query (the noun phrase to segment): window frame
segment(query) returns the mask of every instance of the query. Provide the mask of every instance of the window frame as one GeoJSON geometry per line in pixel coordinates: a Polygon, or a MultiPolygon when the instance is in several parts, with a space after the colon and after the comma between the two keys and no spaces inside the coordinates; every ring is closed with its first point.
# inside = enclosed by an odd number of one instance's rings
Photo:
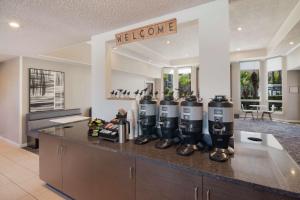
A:
{"type": "Polygon", "coordinates": [[[269,110],[271,109],[270,104],[271,103],[281,103],[281,110],[275,110],[274,112],[278,114],[282,114],[284,113],[283,94],[284,85],[283,78],[284,69],[283,68],[283,62],[282,57],[273,57],[275,58],[271,58],[267,59],[266,66],[266,98],[267,106],[269,110]],[[269,100],[269,87],[270,85],[274,85],[281,86],[281,100],[269,100]],[[281,82],[280,84],[276,83],[277,84],[271,83],[269,83],[269,72],[273,72],[271,71],[278,71],[282,72],[280,74],[281,82]],[[279,60],[276,60],[277,59],[279,60]]]}
{"type": "MultiPolygon", "coordinates": [[[[258,98],[256,99],[243,99],[242,96],[242,85],[240,85],[240,93],[239,97],[240,99],[241,105],[248,102],[253,102],[254,104],[252,105],[256,104],[260,105],[261,103],[261,98],[262,94],[261,93],[260,82],[261,66],[260,61],[256,60],[252,60],[254,61],[244,61],[240,62],[240,67],[239,80],[241,84],[241,75],[242,71],[258,71],[258,88],[257,92],[258,94],[258,98]],[[250,66],[253,65],[253,67],[250,66]],[[244,63],[244,67],[243,65],[244,63]]],[[[256,108],[254,106],[253,108],[249,107],[244,107],[244,109],[256,110],[256,108]]],[[[239,109],[242,110],[242,108],[239,109]]]]}
{"type": "MultiPolygon", "coordinates": [[[[177,72],[177,77],[176,81],[177,79],[177,83],[176,85],[178,86],[178,90],[179,89],[179,84],[180,74],[190,74],[190,91],[192,91],[192,66],[184,66],[176,68],[177,72]],[[185,70],[183,69],[187,69],[191,72],[187,73],[180,73],[180,70],[185,70]]],[[[185,97],[183,96],[181,97],[180,94],[180,92],[178,91],[178,98],[183,98],[185,97]]]]}

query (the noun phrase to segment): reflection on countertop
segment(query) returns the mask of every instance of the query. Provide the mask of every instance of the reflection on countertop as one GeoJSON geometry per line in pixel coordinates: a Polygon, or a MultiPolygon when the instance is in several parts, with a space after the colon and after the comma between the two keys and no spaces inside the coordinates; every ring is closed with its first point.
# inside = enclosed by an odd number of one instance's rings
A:
{"type": "Polygon", "coordinates": [[[192,173],[213,176],[233,182],[237,182],[240,184],[244,184],[289,195],[300,198],[300,169],[297,164],[283,148],[273,135],[241,131],[234,132],[235,142],[235,153],[233,157],[224,163],[215,162],[210,160],[207,152],[196,152],[192,155],[188,157],[183,157],[176,154],[175,147],[163,150],[156,149],[153,142],[143,145],[136,145],[132,142],[128,142],[123,144],[109,142],[90,137],[87,135],[88,129],[87,122],[78,122],[68,125],[72,127],[55,127],[42,130],[41,132],[47,134],[61,137],[64,140],[73,141],[96,148],[100,148],[104,150],[119,152],[131,155],[141,159],[150,159],[156,162],[188,171],[192,173]],[[254,140],[249,139],[254,138],[254,140]]]}

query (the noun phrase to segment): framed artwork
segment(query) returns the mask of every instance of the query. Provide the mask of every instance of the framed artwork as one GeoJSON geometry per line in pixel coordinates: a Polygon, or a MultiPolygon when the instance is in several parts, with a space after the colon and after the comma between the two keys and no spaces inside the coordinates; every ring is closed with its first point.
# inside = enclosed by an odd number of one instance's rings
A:
{"type": "Polygon", "coordinates": [[[65,79],[64,72],[53,71],[47,70],[30,68],[29,71],[29,112],[33,112],[53,110],[65,109],[65,79]]]}

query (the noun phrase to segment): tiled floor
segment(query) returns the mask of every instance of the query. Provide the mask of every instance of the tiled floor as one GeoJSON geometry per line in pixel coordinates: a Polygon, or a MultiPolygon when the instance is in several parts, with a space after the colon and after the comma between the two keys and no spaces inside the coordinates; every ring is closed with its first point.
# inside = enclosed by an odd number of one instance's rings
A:
{"type": "Polygon", "coordinates": [[[39,159],[38,155],[14,146],[0,139],[0,200],[63,200],[68,198],[64,196],[55,191],[39,179],[39,159]]]}

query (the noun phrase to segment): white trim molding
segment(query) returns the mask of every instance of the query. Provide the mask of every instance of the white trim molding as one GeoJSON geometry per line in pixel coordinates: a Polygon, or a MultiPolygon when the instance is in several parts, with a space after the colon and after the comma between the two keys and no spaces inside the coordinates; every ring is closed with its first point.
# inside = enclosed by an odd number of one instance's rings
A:
{"type": "Polygon", "coordinates": [[[28,144],[27,143],[19,144],[2,136],[0,136],[0,140],[2,140],[16,147],[21,148],[28,146],[28,144]]]}

